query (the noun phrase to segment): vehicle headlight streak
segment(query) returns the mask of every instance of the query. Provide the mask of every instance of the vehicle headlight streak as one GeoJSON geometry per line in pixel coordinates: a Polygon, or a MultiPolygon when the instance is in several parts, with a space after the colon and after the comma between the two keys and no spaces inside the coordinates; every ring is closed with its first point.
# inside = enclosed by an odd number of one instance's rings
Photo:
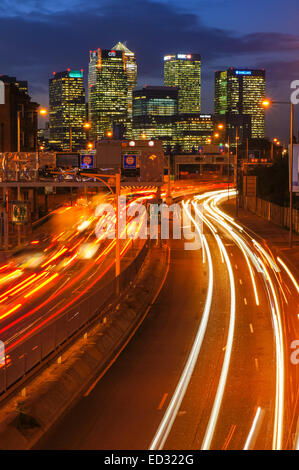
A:
{"type": "MultiPolygon", "coordinates": [[[[213,268],[210,250],[208,244],[204,235],[202,235],[207,257],[209,269],[209,279],[208,288],[205,306],[199,328],[189,356],[180,379],[170,403],[155,435],[153,440],[150,445],[149,450],[153,450],[162,449],[165,443],[171,429],[184,396],[193,372],[201,347],[205,333],[209,317],[211,305],[213,288],[213,268]]],[[[183,201],[183,207],[186,212],[195,225],[196,230],[201,231],[198,225],[187,208],[187,206],[183,201]]]]}
{"type": "Polygon", "coordinates": [[[276,347],[276,388],[275,411],[275,418],[272,446],[272,450],[281,450],[282,446],[284,413],[284,378],[285,374],[284,369],[284,356],[283,333],[280,310],[278,301],[274,286],[268,271],[261,258],[259,261],[262,267],[265,280],[265,284],[268,294],[272,314],[276,347]]]}
{"type": "MultiPolygon", "coordinates": [[[[257,271],[262,272],[265,285],[269,300],[272,315],[276,353],[276,387],[275,408],[274,425],[272,446],[273,450],[279,450],[282,448],[284,413],[284,378],[285,374],[284,367],[284,357],[283,330],[278,299],[275,290],[274,285],[267,269],[263,261],[255,255],[254,256],[257,260],[260,267],[257,271]]],[[[254,239],[250,238],[250,240],[254,246],[261,254],[272,270],[276,280],[279,282],[277,278],[277,273],[279,269],[274,261],[262,247],[254,239]]],[[[228,226],[226,229],[230,231],[236,241],[239,240],[243,246],[247,253],[251,250],[243,240],[238,235],[233,232],[232,228],[228,226]]],[[[219,194],[214,199],[213,204],[213,208],[216,209],[215,204],[226,196],[219,194]]],[[[228,220],[228,216],[217,208],[220,219],[222,217],[228,220]]],[[[212,214],[213,212],[212,208],[206,204],[206,206],[212,214]]],[[[224,223],[221,224],[225,227],[224,223]]]]}
{"type": "Polygon", "coordinates": [[[210,448],[219,414],[227,379],[231,357],[234,336],[236,313],[236,302],[234,278],[232,268],[227,252],[219,236],[217,241],[222,251],[228,271],[230,283],[230,316],[229,327],[224,358],[222,368],[215,399],[207,428],[202,445],[202,450],[207,450],[210,448]]]}
{"type": "MultiPolygon", "coordinates": [[[[229,371],[234,335],[236,312],[236,297],[233,270],[226,250],[213,224],[207,218],[211,219],[220,225],[226,232],[230,234],[237,245],[241,250],[248,266],[253,286],[256,304],[259,305],[255,276],[251,263],[258,273],[262,273],[269,300],[273,321],[276,355],[276,383],[275,406],[272,448],[276,450],[282,449],[284,410],[284,356],[283,333],[279,303],[275,289],[265,263],[268,264],[278,282],[277,273],[279,269],[275,262],[265,250],[247,234],[245,230],[216,206],[226,195],[226,190],[210,192],[196,197],[192,204],[196,212],[211,231],[219,247],[222,259],[226,264],[230,281],[230,291],[231,299],[229,328],[222,369],[212,410],[202,445],[202,449],[210,449],[219,414],[229,371]],[[196,204],[203,199],[207,216],[201,214],[196,204]],[[248,244],[253,243],[253,248],[260,253],[256,254],[248,244]],[[265,260],[262,260],[259,255],[265,260]]],[[[189,358],[174,394],[152,443],[149,449],[162,449],[165,443],[190,380],[195,364],[194,348],[197,348],[196,357],[198,356],[205,329],[205,327],[199,344],[196,344],[198,337],[193,345],[189,358]]],[[[253,433],[258,432],[257,423],[260,419],[260,408],[259,406],[245,445],[245,450],[252,442],[253,433]]],[[[211,253],[206,238],[202,235],[210,267],[211,259],[211,253]]],[[[288,269],[278,258],[279,263],[283,266],[298,291],[299,287],[288,269]]],[[[194,224],[196,222],[188,210],[184,202],[183,207],[194,224]]],[[[208,297],[205,304],[207,308],[208,297]]],[[[204,326],[200,324],[200,329],[204,326]]]]}

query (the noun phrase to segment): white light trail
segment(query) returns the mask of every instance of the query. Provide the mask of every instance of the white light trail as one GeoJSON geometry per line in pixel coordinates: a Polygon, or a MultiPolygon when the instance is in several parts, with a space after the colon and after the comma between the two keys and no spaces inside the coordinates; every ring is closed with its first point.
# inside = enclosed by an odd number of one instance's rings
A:
{"type": "MultiPolygon", "coordinates": [[[[200,351],[208,322],[210,312],[213,289],[213,265],[210,250],[204,234],[203,236],[203,240],[206,251],[209,269],[209,279],[207,295],[204,309],[200,325],[188,359],[173,396],[156,433],[149,447],[149,450],[162,450],[171,429],[188,386],[200,351]]],[[[196,229],[201,230],[188,210],[185,204],[183,202],[183,208],[187,211],[188,215],[195,224],[196,229]]]]}
{"type": "Polygon", "coordinates": [[[227,339],[224,359],[220,378],[211,414],[202,445],[202,450],[206,450],[210,449],[211,443],[213,438],[216,425],[218,418],[226,384],[229,368],[231,357],[234,334],[235,326],[235,309],[236,311],[235,287],[234,278],[231,264],[226,250],[221,240],[219,239],[225,261],[227,266],[230,282],[231,303],[230,310],[230,318],[228,335],[227,339]]]}
{"type": "Polygon", "coordinates": [[[253,447],[254,443],[254,438],[256,437],[261,421],[262,416],[263,416],[261,407],[259,406],[256,411],[254,419],[243,450],[248,450],[253,447]]]}

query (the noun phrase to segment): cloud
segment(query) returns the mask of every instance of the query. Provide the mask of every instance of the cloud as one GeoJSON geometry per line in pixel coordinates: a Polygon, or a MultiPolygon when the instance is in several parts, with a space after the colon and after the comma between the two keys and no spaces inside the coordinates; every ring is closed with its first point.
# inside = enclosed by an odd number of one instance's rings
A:
{"type": "Polygon", "coordinates": [[[53,71],[64,70],[69,67],[87,69],[89,49],[110,48],[118,41],[127,41],[127,46],[136,52],[140,84],[162,81],[163,69],[163,55],[176,52],[199,52],[202,56],[204,76],[212,84],[213,70],[234,65],[243,67],[247,65],[266,68],[268,78],[278,86],[283,80],[283,76],[292,78],[298,69],[298,64],[295,60],[299,46],[299,36],[274,32],[243,34],[233,31],[207,26],[196,13],[182,11],[168,3],[151,0],[91,0],[87,3],[82,0],[61,0],[57,7],[57,2],[43,1],[17,1],[12,8],[10,2],[2,0],[0,11],[0,41],[1,73],[15,75],[20,79],[28,79],[31,88],[45,104],[48,83],[53,71]],[[10,16],[2,13],[10,8],[10,16]],[[284,60],[283,71],[279,63],[284,60]]]}

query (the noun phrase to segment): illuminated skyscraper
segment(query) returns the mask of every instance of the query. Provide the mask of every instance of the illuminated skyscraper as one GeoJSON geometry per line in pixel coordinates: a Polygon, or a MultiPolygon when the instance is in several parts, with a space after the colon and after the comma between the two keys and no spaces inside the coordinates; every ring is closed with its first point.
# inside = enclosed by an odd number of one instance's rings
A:
{"type": "Polygon", "coordinates": [[[164,150],[169,145],[175,145],[174,139],[175,133],[175,126],[178,109],[178,87],[146,86],[139,90],[134,90],[133,95],[133,138],[137,140],[143,139],[158,139],[163,141],[164,150]]]}
{"type": "Polygon", "coordinates": [[[198,147],[208,144],[208,138],[212,138],[214,126],[213,119],[212,115],[208,114],[200,114],[190,113],[188,114],[181,114],[177,116],[176,127],[175,135],[176,143],[182,151],[187,152],[198,151],[198,147]]]}
{"type": "Polygon", "coordinates": [[[85,92],[83,82],[83,70],[69,70],[57,73],[54,72],[53,77],[49,81],[49,104],[50,146],[58,150],[76,150],[84,147],[86,136],[84,131],[83,124],[86,119],[85,92]]]}
{"type": "Polygon", "coordinates": [[[128,91],[129,87],[125,52],[121,50],[104,50],[98,49],[90,52],[89,71],[88,77],[89,97],[88,110],[89,120],[92,126],[90,132],[92,139],[99,139],[105,136],[107,132],[112,130],[114,124],[123,124],[126,128],[128,125],[128,91]]]}
{"type": "Polygon", "coordinates": [[[174,55],[168,55],[164,57],[164,86],[174,86],[179,87],[178,102],[178,110],[179,114],[184,113],[200,113],[201,107],[201,58],[199,54],[178,54],[174,55]]]}
{"type": "Polygon", "coordinates": [[[225,113],[251,115],[251,134],[252,138],[264,138],[264,110],[261,106],[261,102],[265,96],[265,70],[249,70],[245,69],[239,70],[231,68],[225,71],[217,71],[215,74],[215,115],[225,115],[225,113]]]}
{"type": "Polygon", "coordinates": [[[128,112],[127,125],[127,135],[131,138],[132,132],[132,117],[133,109],[132,111],[133,95],[133,90],[137,84],[137,67],[135,54],[127,48],[125,44],[118,42],[113,48],[113,50],[120,51],[124,52],[125,63],[125,67],[127,75],[128,84],[127,107],[128,112]]]}

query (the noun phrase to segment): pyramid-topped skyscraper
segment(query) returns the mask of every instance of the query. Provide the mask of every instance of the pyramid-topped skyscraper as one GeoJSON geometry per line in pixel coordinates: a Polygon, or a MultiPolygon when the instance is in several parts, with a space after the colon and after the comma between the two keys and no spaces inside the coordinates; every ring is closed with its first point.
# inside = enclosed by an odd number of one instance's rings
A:
{"type": "Polygon", "coordinates": [[[113,48],[113,50],[122,51],[124,59],[128,83],[128,114],[127,131],[126,133],[129,138],[131,138],[132,130],[132,102],[133,98],[132,96],[133,90],[137,84],[137,67],[135,54],[122,42],[118,42],[113,48]]]}

